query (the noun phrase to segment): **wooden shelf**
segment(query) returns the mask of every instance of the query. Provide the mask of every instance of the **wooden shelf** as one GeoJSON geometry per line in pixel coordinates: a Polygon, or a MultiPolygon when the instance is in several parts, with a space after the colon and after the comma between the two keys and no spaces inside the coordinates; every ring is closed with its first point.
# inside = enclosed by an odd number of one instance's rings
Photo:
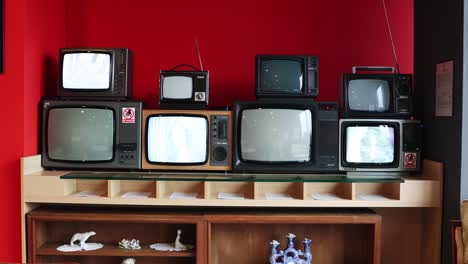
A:
{"type": "Polygon", "coordinates": [[[63,252],[57,250],[56,248],[62,245],[58,243],[47,243],[36,250],[36,255],[49,256],[111,256],[134,257],[196,257],[196,252],[194,249],[185,251],[158,251],[148,248],[144,248],[137,250],[124,249],[114,246],[106,245],[102,248],[97,250],[89,251],[63,252]]]}

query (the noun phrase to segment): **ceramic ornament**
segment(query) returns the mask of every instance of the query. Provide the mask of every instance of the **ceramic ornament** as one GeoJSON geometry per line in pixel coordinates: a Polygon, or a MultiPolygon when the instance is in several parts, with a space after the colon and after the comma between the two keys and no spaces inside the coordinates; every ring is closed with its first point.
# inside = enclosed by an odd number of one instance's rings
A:
{"type": "Polygon", "coordinates": [[[160,251],[180,251],[192,249],[195,247],[193,245],[185,244],[184,244],[180,242],[182,230],[178,228],[177,232],[177,236],[175,240],[175,243],[158,243],[150,245],[150,248],[160,251]]]}
{"type": "Polygon", "coordinates": [[[96,234],[93,230],[89,232],[81,233],[75,233],[70,240],[70,244],[66,244],[58,247],[57,249],[58,251],[67,252],[71,252],[85,250],[89,251],[91,250],[95,250],[99,249],[103,247],[103,244],[99,243],[86,243],[86,242],[90,237],[95,235],[96,234]],[[76,241],[79,241],[79,244],[75,244],[76,241]]]}
{"type": "Polygon", "coordinates": [[[312,259],[312,255],[310,249],[311,240],[306,238],[303,240],[304,248],[304,253],[300,250],[296,250],[294,247],[294,238],[297,237],[293,234],[289,233],[287,236],[288,240],[288,247],[284,251],[276,249],[280,243],[274,239],[270,244],[271,244],[270,264],[311,264],[312,259]],[[278,262],[279,257],[283,261],[278,262]]]}
{"type": "Polygon", "coordinates": [[[139,240],[133,239],[129,240],[125,239],[122,239],[119,243],[119,248],[131,249],[135,249],[136,250],[141,249],[141,246],[139,244],[139,240]]]}
{"type": "Polygon", "coordinates": [[[136,262],[137,261],[133,258],[128,258],[124,259],[121,263],[122,264],[135,264],[136,262]]]}

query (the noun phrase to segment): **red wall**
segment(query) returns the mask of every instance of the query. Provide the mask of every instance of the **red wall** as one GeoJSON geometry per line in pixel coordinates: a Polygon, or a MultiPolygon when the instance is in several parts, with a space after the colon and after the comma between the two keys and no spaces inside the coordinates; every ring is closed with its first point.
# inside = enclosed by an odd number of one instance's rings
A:
{"type": "Polygon", "coordinates": [[[3,92],[2,106],[4,110],[1,123],[0,136],[2,139],[2,151],[0,153],[0,178],[3,187],[0,193],[0,209],[2,213],[0,221],[0,233],[4,239],[0,239],[0,261],[16,261],[20,260],[20,170],[20,158],[23,152],[23,92],[24,83],[23,72],[24,60],[23,62],[24,35],[22,29],[24,25],[24,8],[25,4],[23,0],[15,0],[11,1],[5,1],[5,40],[4,44],[5,52],[4,73],[0,75],[0,86],[3,92]]]}
{"type": "Polygon", "coordinates": [[[20,197],[20,158],[24,156],[38,153],[38,103],[45,87],[55,85],[53,80],[48,79],[45,74],[53,63],[44,63],[46,56],[53,54],[55,62],[57,48],[65,44],[65,24],[66,6],[64,0],[5,0],[4,7],[5,12],[4,31],[5,40],[4,45],[4,73],[0,73],[0,86],[3,92],[2,106],[3,110],[0,133],[2,141],[2,150],[0,154],[0,174],[2,189],[0,193],[0,229],[3,239],[0,239],[0,262],[21,262],[20,197]]]}
{"type": "MultiPolygon", "coordinates": [[[[320,59],[320,101],[337,100],[337,87],[339,75],[343,72],[349,72],[354,65],[394,65],[393,55],[381,0],[363,0],[353,1],[331,0],[324,1],[312,0],[283,1],[259,0],[220,1],[216,0],[186,1],[111,0],[69,0],[67,42],[68,47],[130,47],[134,52],[135,57],[134,76],[135,98],[144,100],[151,107],[155,106],[158,99],[158,82],[160,69],[168,69],[181,63],[198,64],[193,37],[198,37],[205,68],[210,70],[211,80],[210,102],[214,105],[222,106],[232,104],[234,100],[254,99],[255,55],[263,53],[306,54],[318,55],[320,59]]],[[[413,72],[413,1],[403,0],[386,1],[402,72],[413,72]]]]}

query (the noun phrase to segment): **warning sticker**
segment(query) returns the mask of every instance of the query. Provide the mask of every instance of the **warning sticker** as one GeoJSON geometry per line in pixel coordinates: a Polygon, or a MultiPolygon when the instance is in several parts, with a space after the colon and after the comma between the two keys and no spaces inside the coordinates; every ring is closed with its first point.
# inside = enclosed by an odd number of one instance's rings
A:
{"type": "Polygon", "coordinates": [[[135,107],[123,107],[122,110],[122,123],[135,123],[135,115],[136,115],[135,111],[135,107]]]}
{"type": "Polygon", "coordinates": [[[416,168],[417,164],[417,153],[407,152],[405,152],[404,155],[404,168],[416,168]]]}

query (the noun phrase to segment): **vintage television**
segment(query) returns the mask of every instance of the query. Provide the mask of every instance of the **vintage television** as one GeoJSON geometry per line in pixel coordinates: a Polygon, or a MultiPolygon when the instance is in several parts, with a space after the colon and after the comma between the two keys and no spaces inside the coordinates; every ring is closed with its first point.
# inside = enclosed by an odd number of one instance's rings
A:
{"type": "Polygon", "coordinates": [[[191,171],[195,170],[218,171],[231,171],[232,111],[204,110],[143,110],[143,139],[142,154],[144,157],[141,168],[151,170],[168,170],[191,171]]]}
{"type": "MultiPolygon", "coordinates": [[[[180,67],[176,67],[168,71],[160,71],[160,105],[167,108],[189,109],[205,108],[209,102],[209,71],[201,71],[189,65],[194,70],[188,71],[175,70],[180,67]]],[[[185,66],[184,64],[179,66],[185,66]]]]}
{"type": "Polygon", "coordinates": [[[73,100],[50,100],[44,99],[42,103],[42,167],[52,169],[127,169],[131,170],[141,168],[141,121],[142,103],[127,101],[95,101],[73,100]]]}
{"type": "Polygon", "coordinates": [[[389,173],[393,172],[396,174],[407,172],[419,171],[421,167],[421,151],[422,131],[421,122],[416,120],[388,119],[340,119],[340,171],[353,172],[369,172],[373,173],[382,172],[389,173]]]}
{"type": "Polygon", "coordinates": [[[110,99],[129,99],[132,95],[132,54],[129,49],[125,48],[65,48],[59,50],[59,76],[57,96],[64,98],[74,98],[103,100],[110,99]]]}
{"type": "MultiPolygon", "coordinates": [[[[350,73],[343,74],[340,82],[339,95],[341,116],[347,118],[410,118],[413,114],[413,106],[412,75],[408,74],[380,73],[350,73]]],[[[353,69],[354,72],[358,71],[353,69]]]]}
{"type": "Polygon", "coordinates": [[[338,111],[336,103],[316,102],[309,100],[285,100],[275,99],[265,100],[235,103],[234,118],[234,124],[233,171],[237,172],[276,173],[305,173],[309,172],[320,173],[338,172],[338,111]]]}
{"type": "Polygon", "coordinates": [[[256,55],[256,94],[257,98],[272,98],[277,97],[281,98],[288,97],[313,97],[318,96],[319,92],[318,74],[319,72],[319,62],[318,57],[314,56],[282,55],[256,55]]]}

